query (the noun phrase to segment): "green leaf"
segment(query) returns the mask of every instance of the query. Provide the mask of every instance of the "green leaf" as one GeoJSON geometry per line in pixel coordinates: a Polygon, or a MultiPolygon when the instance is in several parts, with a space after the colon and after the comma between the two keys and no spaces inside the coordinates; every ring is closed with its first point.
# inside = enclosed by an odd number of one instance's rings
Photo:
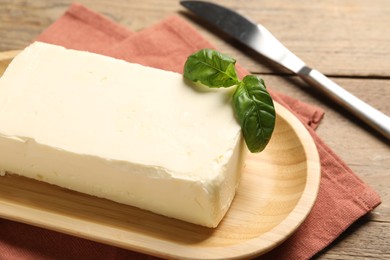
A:
{"type": "Polygon", "coordinates": [[[272,135],[275,125],[275,111],[272,98],[266,89],[266,87],[263,80],[253,75],[249,75],[244,77],[243,81],[238,85],[233,97],[233,103],[236,115],[240,123],[245,141],[248,147],[251,152],[260,152],[266,147],[272,135]]]}
{"type": "Polygon", "coordinates": [[[235,68],[235,64],[236,60],[228,56],[222,54],[216,51],[208,49],[203,49],[188,57],[188,58],[184,66],[184,77],[190,80],[195,82],[199,82],[211,88],[228,87],[238,84],[239,82],[235,68]]]}
{"type": "Polygon", "coordinates": [[[213,50],[207,49],[203,49],[188,57],[184,67],[184,77],[192,81],[201,83],[211,88],[227,87],[236,86],[236,89],[233,95],[233,104],[236,116],[241,126],[244,138],[250,152],[260,152],[266,147],[272,135],[275,125],[275,111],[272,98],[267,91],[263,80],[253,75],[248,75],[241,81],[238,79],[235,67],[236,60],[213,50]]]}

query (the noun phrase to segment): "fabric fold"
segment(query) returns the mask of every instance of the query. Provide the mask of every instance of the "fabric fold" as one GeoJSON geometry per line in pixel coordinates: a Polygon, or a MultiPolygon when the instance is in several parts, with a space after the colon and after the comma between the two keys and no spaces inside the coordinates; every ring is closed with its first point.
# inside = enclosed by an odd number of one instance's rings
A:
{"type": "MultiPolygon", "coordinates": [[[[181,73],[186,57],[192,53],[202,48],[215,48],[202,37],[190,24],[180,17],[175,15],[139,32],[133,32],[103,16],[94,12],[79,4],[72,4],[62,17],[44,31],[36,40],[42,41],[63,46],[69,48],[94,52],[136,63],[181,73]]],[[[282,244],[264,256],[265,259],[308,259],[323,249],[333,241],[355,221],[380,204],[380,198],[377,193],[361,180],[318,136],[314,130],[319,124],[323,117],[324,113],[322,109],[295,99],[273,90],[270,85],[270,91],[274,99],[294,113],[307,128],[316,144],[320,155],[322,176],[318,198],[309,216],[293,235],[282,244]]],[[[152,257],[75,237],[7,220],[0,219],[0,258],[13,259],[92,259],[147,259],[152,257]]],[[[241,75],[248,72],[243,68],[238,70],[241,75]]]]}
{"type": "Polygon", "coordinates": [[[68,9],[59,19],[40,34],[36,40],[49,43],[63,46],[68,48],[93,52],[102,54],[108,47],[121,41],[133,34],[133,32],[105,17],[88,9],[82,5],[78,4],[73,4],[68,9]]]}

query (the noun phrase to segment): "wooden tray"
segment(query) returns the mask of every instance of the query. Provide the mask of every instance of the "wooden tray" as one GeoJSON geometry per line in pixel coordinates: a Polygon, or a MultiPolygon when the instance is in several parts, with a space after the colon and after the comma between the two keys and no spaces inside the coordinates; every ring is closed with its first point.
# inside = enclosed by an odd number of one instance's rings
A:
{"type": "MultiPolygon", "coordinates": [[[[140,252],[166,258],[208,259],[247,258],[263,254],[281,243],[296,230],[309,213],[315,201],[320,181],[320,165],[317,149],[309,133],[297,118],[280,105],[276,104],[277,118],[275,131],[268,147],[261,154],[251,154],[245,151],[245,165],[242,180],[236,196],[229,211],[218,227],[214,229],[207,228],[164,217],[132,207],[75,192],[44,183],[10,174],[0,177],[0,217],[33,225],[140,252]]],[[[17,52],[0,53],[0,76],[8,63],[17,52]]]]}

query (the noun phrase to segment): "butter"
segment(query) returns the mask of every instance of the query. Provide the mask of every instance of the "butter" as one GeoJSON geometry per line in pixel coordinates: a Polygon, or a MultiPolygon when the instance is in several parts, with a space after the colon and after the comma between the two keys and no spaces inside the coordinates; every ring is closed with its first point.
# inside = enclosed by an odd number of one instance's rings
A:
{"type": "Polygon", "coordinates": [[[19,54],[9,66],[0,81],[0,173],[6,171],[87,194],[133,206],[159,214],[208,227],[216,227],[227,211],[233,199],[240,177],[241,131],[232,111],[230,90],[214,90],[192,85],[184,81],[182,75],[126,62],[121,60],[81,51],[70,50],[50,44],[35,42],[19,54]]]}

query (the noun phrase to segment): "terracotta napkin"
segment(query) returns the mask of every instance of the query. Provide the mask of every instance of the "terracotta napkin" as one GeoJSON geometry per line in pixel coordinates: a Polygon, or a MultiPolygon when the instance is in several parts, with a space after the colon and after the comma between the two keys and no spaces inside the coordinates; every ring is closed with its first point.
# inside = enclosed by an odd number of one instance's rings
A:
{"type": "MultiPolygon", "coordinates": [[[[70,48],[95,52],[167,70],[182,72],[182,68],[187,56],[196,50],[207,47],[213,47],[189,24],[177,16],[173,16],[151,27],[135,33],[92,11],[81,5],[73,4],[64,15],[40,35],[37,40],[65,46],[70,48]]],[[[273,98],[292,111],[307,127],[317,145],[321,159],[322,177],[318,198],[312,211],[308,217],[295,233],[281,245],[263,257],[275,259],[307,259],[313,256],[332,242],[349,226],[355,221],[380,204],[380,198],[373,190],[364,183],[325,145],[317,135],[314,130],[323,116],[323,111],[317,108],[276,92],[272,91],[273,98]]],[[[153,257],[43,229],[3,219],[0,219],[0,259],[145,259],[153,257]]],[[[245,73],[245,69],[239,68],[240,73],[245,73]]]]}

